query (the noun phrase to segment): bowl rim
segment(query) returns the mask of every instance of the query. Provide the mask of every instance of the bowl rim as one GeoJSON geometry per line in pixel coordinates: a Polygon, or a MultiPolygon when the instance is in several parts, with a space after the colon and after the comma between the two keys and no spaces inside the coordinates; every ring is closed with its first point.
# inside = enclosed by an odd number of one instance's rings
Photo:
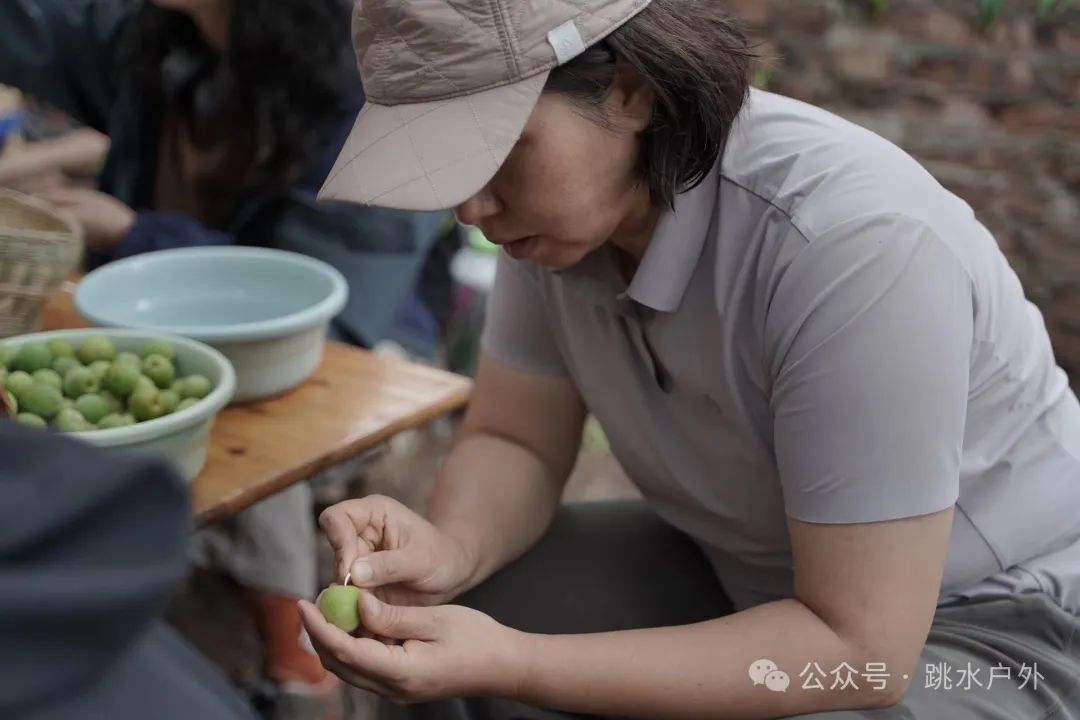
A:
{"type": "Polygon", "coordinates": [[[290,335],[328,322],[345,307],[348,297],[348,284],[343,274],[327,262],[297,252],[268,248],[243,246],[168,249],[141,254],[108,263],[86,274],[75,288],[74,301],[76,309],[83,318],[101,327],[137,329],[164,333],[191,338],[203,342],[243,342],[263,340],[290,335]],[[157,325],[122,321],[96,311],[88,301],[88,297],[100,283],[107,283],[112,276],[139,265],[163,263],[171,259],[191,256],[217,258],[258,258],[282,262],[307,269],[330,281],[331,288],[327,296],[314,305],[295,312],[272,319],[218,326],[182,325],[157,325]]]}
{"type": "Polygon", "coordinates": [[[188,408],[151,420],[124,427],[68,433],[64,435],[86,441],[98,447],[113,447],[130,445],[172,435],[202,423],[218,414],[231,401],[236,389],[236,375],[232,363],[218,350],[197,340],[155,331],[127,329],[97,328],[74,328],[23,334],[0,339],[0,345],[20,346],[34,342],[46,342],[56,339],[72,339],[77,337],[104,336],[111,339],[126,338],[148,340],[164,340],[175,346],[181,346],[210,358],[221,368],[221,379],[210,394],[188,408]]]}

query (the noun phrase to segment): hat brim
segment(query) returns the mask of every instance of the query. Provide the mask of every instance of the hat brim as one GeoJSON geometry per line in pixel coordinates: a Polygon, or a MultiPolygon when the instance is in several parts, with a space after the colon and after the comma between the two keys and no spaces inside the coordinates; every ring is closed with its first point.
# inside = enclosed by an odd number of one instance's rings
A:
{"type": "Polygon", "coordinates": [[[454,208],[476,194],[493,178],[519,138],[541,94],[550,72],[546,71],[519,82],[452,99],[423,103],[388,106],[368,102],[359,114],[356,123],[319,194],[319,200],[335,200],[403,210],[426,211],[454,208]]]}

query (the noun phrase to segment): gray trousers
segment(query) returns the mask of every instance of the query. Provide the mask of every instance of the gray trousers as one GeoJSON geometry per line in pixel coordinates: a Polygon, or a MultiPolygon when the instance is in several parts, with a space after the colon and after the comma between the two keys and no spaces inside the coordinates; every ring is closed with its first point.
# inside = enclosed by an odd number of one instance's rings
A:
{"type": "MultiPolygon", "coordinates": [[[[582,633],[688,624],[726,615],[733,609],[705,556],[692,541],[662,521],[638,500],[564,505],[546,536],[529,553],[456,601],[480,610],[509,626],[534,633],[582,633]]],[[[1080,720],[1080,619],[1062,610],[1044,594],[1026,594],[939,606],[915,676],[902,702],[887,709],[820,713],[798,716],[804,720],[1080,720]],[[1009,680],[1001,669],[988,684],[991,667],[1009,667],[1009,680]],[[968,665],[981,673],[966,675],[968,665]],[[1026,671],[1029,682],[1020,689],[1026,671]]],[[[379,713],[384,720],[573,720],[585,717],[532,707],[501,698],[469,698],[399,707],[384,702],[379,713]]]]}
{"type": "Polygon", "coordinates": [[[294,485],[253,505],[232,518],[201,530],[193,536],[189,556],[192,563],[202,568],[223,571],[241,585],[258,591],[292,597],[313,598],[317,591],[316,534],[311,486],[307,482],[294,485]]]}

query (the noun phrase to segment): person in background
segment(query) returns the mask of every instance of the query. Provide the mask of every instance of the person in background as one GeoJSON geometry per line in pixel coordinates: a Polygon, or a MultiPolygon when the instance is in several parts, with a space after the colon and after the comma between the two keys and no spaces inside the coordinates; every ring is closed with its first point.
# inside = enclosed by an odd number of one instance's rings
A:
{"type": "MultiPolygon", "coordinates": [[[[398,338],[397,328],[407,330],[406,349],[419,354],[431,353],[435,343],[432,298],[417,286],[449,213],[417,213],[317,202],[316,196],[364,101],[349,40],[349,7],[340,0],[159,0],[136,2],[125,0],[5,0],[0,6],[0,83],[14,86],[108,136],[110,144],[97,189],[54,188],[40,194],[75,215],[86,231],[88,268],[148,251],[202,245],[255,245],[294,251],[324,260],[341,270],[349,282],[350,301],[331,326],[331,337],[367,347],[398,338]]],[[[264,638],[267,677],[290,693],[332,694],[335,683],[304,644],[295,599],[315,594],[315,534],[310,487],[303,483],[258,504],[231,522],[200,535],[193,551],[199,563],[225,567],[245,588],[264,638]]]]}
{"type": "Polygon", "coordinates": [[[0,677],[0,717],[24,720],[68,720],[74,718],[185,720],[255,720],[255,713],[214,669],[161,620],[170,594],[185,572],[185,546],[191,526],[188,485],[171,469],[159,461],[113,456],[63,436],[24,429],[7,419],[0,419],[0,677]]]}

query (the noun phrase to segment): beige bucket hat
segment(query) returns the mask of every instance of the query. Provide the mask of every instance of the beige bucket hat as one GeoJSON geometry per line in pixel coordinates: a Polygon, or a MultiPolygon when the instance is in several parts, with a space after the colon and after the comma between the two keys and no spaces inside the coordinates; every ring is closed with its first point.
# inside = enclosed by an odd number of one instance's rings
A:
{"type": "Polygon", "coordinates": [[[496,173],[518,139],[553,68],[567,62],[624,24],[649,4],[650,0],[356,0],[353,24],[353,39],[367,100],[318,198],[409,210],[440,210],[459,205],[484,187],[496,173]]]}

